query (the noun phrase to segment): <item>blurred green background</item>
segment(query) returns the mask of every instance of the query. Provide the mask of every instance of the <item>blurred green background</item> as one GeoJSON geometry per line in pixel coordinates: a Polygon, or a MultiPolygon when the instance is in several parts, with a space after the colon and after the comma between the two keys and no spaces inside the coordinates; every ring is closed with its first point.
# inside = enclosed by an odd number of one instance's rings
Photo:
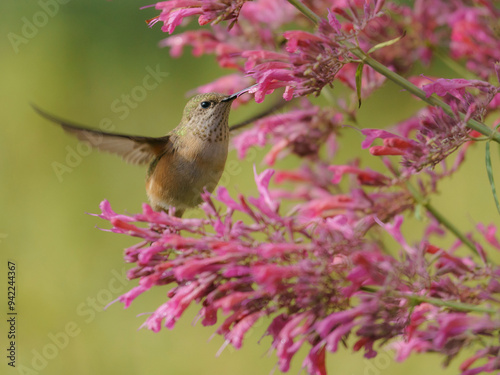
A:
{"type": "MultiPolygon", "coordinates": [[[[138,10],[149,2],[88,0],[75,0],[45,9],[41,4],[55,1],[2,0],[0,4],[1,53],[0,64],[0,114],[1,118],[0,155],[0,250],[1,310],[0,339],[2,354],[7,350],[6,297],[7,259],[17,263],[17,369],[10,369],[4,354],[0,363],[1,374],[204,374],[269,374],[275,368],[276,356],[267,354],[270,338],[257,342],[265,330],[263,323],[250,332],[240,352],[228,347],[216,358],[223,341],[218,335],[208,342],[216,328],[191,325],[198,308],[192,307],[172,332],[166,329],[158,333],[138,328],[146,318],[138,314],[151,312],[164,301],[167,288],[155,288],[139,298],[126,310],[117,302],[104,311],[102,307],[137,284],[125,280],[124,273],[130,266],[123,263],[121,250],[136,243],[133,239],[97,230],[95,226],[108,227],[107,223],[85,213],[99,213],[98,203],[107,198],[117,212],[138,212],[146,198],[144,190],[144,168],[127,165],[117,157],[93,152],[80,158],[66,159],[77,147],[77,141],[39,116],[30,108],[30,101],[59,116],[96,127],[105,118],[111,119],[117,132],[156,136],[165,134],[179,123],[187,92],[224,74],[209,57],[193,58],[187,50],[181,59],[171,59],[167,49],[158,48],[158,42],[165,37],[158,25],[150,30],[143,21],[158,14],[154,9],[138,10]],[[168,74],[139,101],[133,102],[127,115],[112,108],[141,84],[149,68],[168,74]],[[54,163],[69,164],[71,168],[58,176],[54,170],[54,163]]],[[[441,185],[441,194],[432,201],[465,231],[478,221],[491,222],[497,220],[483,165],[483,147],[476,147],[469,153],[467,163],[458,174],[441,185]]],[[[372,362],[365,361],[361,354],[341,349],[340,353],[327,357],[330,374],[413,374],[440,369],[440,359],[433,356],[416,356],[402,364],[395,363],[390,355],[384,352],[372,362]]],[[[360,112],[360,122],[362,127],[380,127],[403,118],[416,109],[418,104],[389,83],[378,96],[365,101],[360,112]]],[[[239,162],[243,172],[226,183],[231,192],[254,193],[252,164],[262,171],[262,150],[257,150],[258,158],[239,162]]],[[[382,169],[380,161],[359,148],[361,138],[357,133],[346,131],[337,163],[359,155],[367,159],[366,165],[382,169]]],[[[246,118],[258,107],[254,105],[232,111],[231,123],[246,118]]],[[[298,373],[304,354],[303,350],[294,360],[290,374],[298,373]]],[[[456,361],[444,373],[455,374],[458,366],[456,361]]],[[[414,236],[419,237],[421,225],[416,223],[414,236]]]]}

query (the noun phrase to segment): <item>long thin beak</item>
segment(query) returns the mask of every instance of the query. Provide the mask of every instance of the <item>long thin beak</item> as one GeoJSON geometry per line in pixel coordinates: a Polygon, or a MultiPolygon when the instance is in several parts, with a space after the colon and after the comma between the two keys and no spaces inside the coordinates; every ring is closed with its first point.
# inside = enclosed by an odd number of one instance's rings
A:
{"type": "Polygon", "coordinates": [[[227,97],[221,100],[221,102],[224,102],[231,101],[237,98],[243,94],[247,92],[251,89],[257,86],[259,84],[255,84],[238,92],[227,97]]]}

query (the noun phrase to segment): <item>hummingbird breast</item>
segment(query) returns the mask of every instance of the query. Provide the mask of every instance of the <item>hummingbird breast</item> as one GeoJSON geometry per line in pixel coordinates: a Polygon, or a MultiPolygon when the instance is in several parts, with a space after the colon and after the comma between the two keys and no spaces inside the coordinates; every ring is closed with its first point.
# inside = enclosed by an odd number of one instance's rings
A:
{"type": "Polygon", "coordinates": [[[188,133],[182,136],[174,136],[169,150],[152,163],[146,182],[146,189],[150,202],[155,210],[161,209],[166,210],[173,205],[179,211],[198,206],[202,201],[201,196],[205,189],[211,193],[218,183],[224,170],[228,152],[228,137],[202,137],[194,133],[188,133]]]}

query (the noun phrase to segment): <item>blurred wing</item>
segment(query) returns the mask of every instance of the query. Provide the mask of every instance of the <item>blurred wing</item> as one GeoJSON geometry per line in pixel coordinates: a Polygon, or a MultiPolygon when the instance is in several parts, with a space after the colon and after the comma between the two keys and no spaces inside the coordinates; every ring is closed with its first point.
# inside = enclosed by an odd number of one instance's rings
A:
{"type": "Polygon", "coordinates": [[[149,163],[155,157],[164,153],[169,140],[169,135],[160,138],[124,135],[109,133],[89,128],[63,120],[45,112],[36,106],[32,105],[36,112],[47,119],[60,125],[66,132],[75,136],[80,140],[89,144],[99,150],[112,153],[121,156],[126,162],[141,165],[149,163]]]}

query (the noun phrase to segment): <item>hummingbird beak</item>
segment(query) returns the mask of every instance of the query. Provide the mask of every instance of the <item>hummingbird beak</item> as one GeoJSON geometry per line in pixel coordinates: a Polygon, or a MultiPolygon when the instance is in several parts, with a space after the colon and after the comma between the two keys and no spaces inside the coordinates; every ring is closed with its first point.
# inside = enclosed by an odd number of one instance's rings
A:
{"type": "Polygon", "coordinates": [[[258,85],[259,84],[255,84],[238,92],[227,97],[221,100],[221,102],[226,102],[231,101],[237,98],[250,90],[258,85]]]}

